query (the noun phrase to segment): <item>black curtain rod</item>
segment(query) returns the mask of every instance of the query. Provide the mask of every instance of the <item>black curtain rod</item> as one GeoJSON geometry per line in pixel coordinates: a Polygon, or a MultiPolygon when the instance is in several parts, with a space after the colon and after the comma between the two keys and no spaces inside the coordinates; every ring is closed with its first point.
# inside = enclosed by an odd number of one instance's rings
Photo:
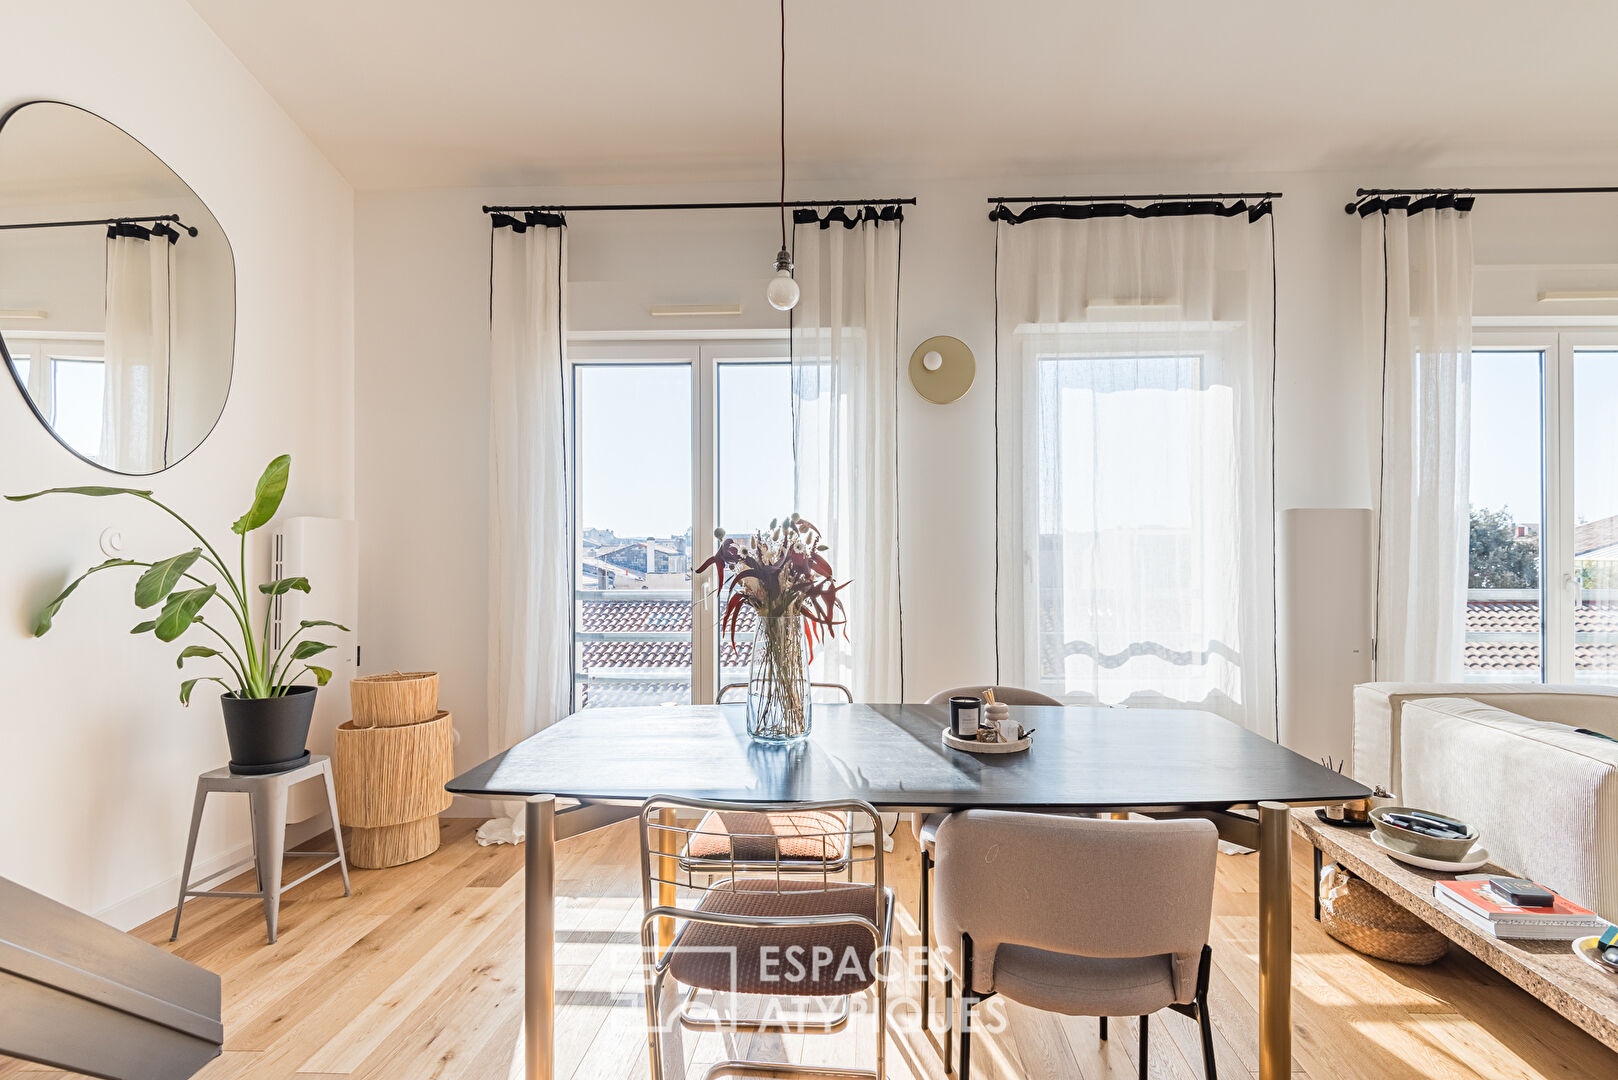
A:
{"type": "MultiPolygon", "coordinates": [[[[780,201],[759,202],[659,203],[635,204],[536,205],[514,206],[482,206],[482,212],[486,214],[502,213],[507,214],[531,212],[567,213],[573,212],[610,211],[756,209],[777,209],[782,205],[780,201]]],[[[787,201],[785,205],[791,208],[806,208],[845,205],[866,205],[881,206],[918,204],[915,197],[903,198],[871,199],[866,198],[787,201]]]]}
{"type": "Polygon", "coordinates": [[[0,224],[0,230],[10,230],[67,227],[94,226],[109,226],[123,224],[153,223],[172,222],[182,227],[192,237],[198,236],[198,230],[194,227],[184,225],[177,214],[142,217],[121,217],[104,219],[0,224]]]}
{"type": "Polygon", "coordinates": [[[990,197],[985,201],[990,204],[1012,204],[1082,202],[1188,201],[1228,200],[1235,199],[1264,199],[1271,200],[1283,197],[1282,192],[1219,192],[1211,193],[1093,195],[1029,196],[1012,197],[1004,196],[990,197]]]}
{"type": "Polygon", "coordinates": [[[1367,198],[1386,196],[1407,196],[1448,195],[1467,196],[1571,194],[1618,194],[1618,186],[1595,186],[1589,187],[1488,188],[1357,188],[1355,201],[1345,205],[1345,213],[1353,214],[1356,210],[1358,202],[1367,198]]]}

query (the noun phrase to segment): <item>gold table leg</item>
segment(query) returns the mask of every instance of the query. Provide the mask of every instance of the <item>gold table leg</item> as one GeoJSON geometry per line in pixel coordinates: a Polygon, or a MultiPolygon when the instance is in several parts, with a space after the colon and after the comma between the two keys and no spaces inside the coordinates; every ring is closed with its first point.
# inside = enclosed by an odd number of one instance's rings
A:
{"type": "Polygon", "coordinates": [[[1287,1080],[1291,1071],[1291,960],[1290,810],[1284,803],[1259,802],[1259,1080],[1287,1080]]]}
{"type": "Polygon", "coordinates": [[[555,931],[555,798],[551,795],[536,795],[527,800],[524,808],[526,843],[524,866],[525,905],[524,926],[524,1075],[527,1080],[553,1080],[555,1003],[554,972],[555,931]]]}

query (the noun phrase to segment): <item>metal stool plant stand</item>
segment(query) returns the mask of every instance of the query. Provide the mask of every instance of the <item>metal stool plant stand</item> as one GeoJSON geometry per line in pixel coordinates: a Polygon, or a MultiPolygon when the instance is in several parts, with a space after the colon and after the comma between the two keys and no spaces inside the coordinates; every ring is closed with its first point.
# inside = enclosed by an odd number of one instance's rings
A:
{"type": "Polygon", "coordinates": [[[315,754],[304,766],[269,775],[235,775],[226,766],[199,775],[171,941],[178,937],[185,899],[195,896],[261,899],[264,908],[269,943],[276,942],[280,895],[336,864],[341,871],[345,898],[351,891],[329,759],[315,754]],[[233,874],[252,862],[255,866],[259,890],[248,892],[192,888],[191,873],[198,835],[208,794],[216,792],[237,792],[249,795],[252,821],[253,856],[195,882],[198,887],[233,874]],[[288,794],[294,784],[318,778],[324,782],[336,851],[285,850],[285,840],[288,794]],[[281,884],[283,861],[287,857],[332,856],[291,883],[281,884]]]}

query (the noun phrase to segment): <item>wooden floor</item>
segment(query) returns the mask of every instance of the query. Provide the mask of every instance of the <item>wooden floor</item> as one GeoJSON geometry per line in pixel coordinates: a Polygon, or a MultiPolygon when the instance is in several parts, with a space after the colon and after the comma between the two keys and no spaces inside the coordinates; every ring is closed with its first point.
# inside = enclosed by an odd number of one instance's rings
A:
{"type": "MultiPolygon", "coordinates": [[[[198,1075],[206,1080],[251,1079],[504,1080],[519,1077],[521,977],[521,849],[476,846],[470,821],[447,821],[442,850],[415,865],[354,873],[354,896],[345,900],[334,872],[304,885],[284,898],[279,943],[266,946],[260,908],[253,900],[192,900],[179,944],[167,945],[168,919],[153,920],[136,934],[223,975],[226,1052],[198,1075]]],[[[1299,846],[1295,863],[1294,1076],[1325,1080],[1397,1080],[1401,1078],[1593,1078],[1618,1076],[1618,1057],[1464,953],[1425,969],[1370,961],[1327,938],[1310,917],[1307,849],[1299,846]]],[[[636,935],[640,906],[634,831],[627,823],[562,843],[558,879],[558,1078],[609,1080],[647,1077],[636,935]]],[[[985,1024],[1002,1028],[975,1041],[975,1078],[1134,1078],[1138,1064],[1135,1022],[1114,1021],[1110,1042],[1099,1042],[1095,1020],[1059,1017],[992,1000],[982,1007],[985,1024]]],[[[1213,928],[1216,965],[1211,995],[1221,1078],[1256,1076],[1256,856],[1221,856],[1213,928]]],[[[734,1054],[834,1064],[869,1064],[875,1029],[868,1016],[838,1035],[685,1036],[684,1054],[693,1068],[734,1054]]],[[[897,1080],[941,1080],[941,1062],[915,1024],[915,983],[911,978],[894,990],[899,1018],[890,1034],[889,1075],[897,1080]]],[[[1149,1075],[1160,1080],[1202,1076],[1195,1026],[1184,1017],[1167,1013],[1153,1020],[1149,1075]]],[[[887,871],[902,901],[895,940],[913,945],[916,856],[908,829],[899,828],[887,871]]],[[[0,1078],[66,1075],[0,1057],[0,1078]]]]}

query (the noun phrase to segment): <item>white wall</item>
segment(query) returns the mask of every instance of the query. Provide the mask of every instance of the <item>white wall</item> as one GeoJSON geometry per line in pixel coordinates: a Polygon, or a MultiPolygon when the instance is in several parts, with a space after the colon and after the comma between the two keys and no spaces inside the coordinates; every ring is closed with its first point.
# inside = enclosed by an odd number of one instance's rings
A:
{"type": "MultiPolygon", "coordinates": [[[[1275,218],[1278,271],[1277,508],[1369,505],[1366,392],[1359,354],[1359,220],[1342,212],[1356,185],[1600,183],[1593,176],[1474,172],[1464,176],[1380,171],[1276,175],[1019,176],[1010,172],[973,182],[875,175],[789,189],[794,197],[915,194],[921,201],[904,215],[901,356],[931,334],[954,334],[978,355],[979,379],[963,401],[944,407],[927,404],[907,386],[901,394],[901,520],[907,688],[914,700],[939,688],[993,677],[993,227],[986,218],[988,194],[1280,189],[1275,218]]],[[[768,198],[760,189],[715,185],[590,189],[510,189],[361,193],[357,201],[358,488],[363,529],[361,593],[368,669],[433,667],[464,734],[457,763],[464,768],[487,756],[483,727],[486,642],[488,229],[482,203],[684,201],[768,198]]],[[[695,322],[697,326],[781,327],[785,320],[761,302],[779,232],[772,212],[574,214],[569,225],[569,313],[573,330],[653,330],[652,303],[742,302],[743,317],[695,322]]],[[[1618,263],[1618,198],[1482,199],[1474,217],[1479,263],[1618,263]]],[[[1493,274],[1490,308],[1531,311],[1534,282],[1556,276],[1530,268],[1493,274]]],[[[1612,267],[1596,267],[1561,289],[1618,285],[1612,267]]]]}
{"type": "MultiPolygon", "coordinates": [[[[349,187],[183,0],[58,0],[6,7],[7,62],[0,69],[0,109],[33,98],[52,98],[87,107],[123,127],[167,162],[208,205],[232,241],[236,258],[237,343],[231,396],[217,430],[190,459],[141,483],[222,541],[249,502],[256,475],[276,453],[291,452],[295,464],[284,513],[350,517],[354,511],[353,198],[349,187]]],[[[133,578],[108,574],[81,587],[43,640],[29,635],[34,611],[81,569],[101,560],[96,537],[107,525],[119,527],[132,551],[164,556],[183,547],[181,533],[140,503],[62,498],[0,508],[0,683],[8,695],[0,776],[0,874],[125,927],[172,906],[197,774],[228,758],[217,703],[201,693],[188,711],[179,706],[172,648],[126,634],[139,617],[129,599],[133,578]]],[[[69,456],[35,421],[19,392],[0,384],[0,492],[119,481],[69,456]]],[[[246,843],[245,811],[216,804],[198,854],[208,867],[235,856],[246,843]]],[[[250,568],[264,565],[262,551],[253,551],[250,568]]]]}

